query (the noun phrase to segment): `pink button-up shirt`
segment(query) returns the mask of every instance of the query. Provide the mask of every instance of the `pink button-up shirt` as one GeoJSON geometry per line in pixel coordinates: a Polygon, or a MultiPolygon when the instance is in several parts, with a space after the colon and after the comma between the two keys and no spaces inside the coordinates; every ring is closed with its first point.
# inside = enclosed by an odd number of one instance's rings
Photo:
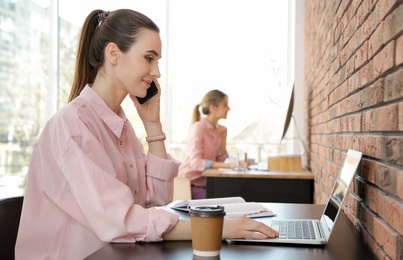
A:
{"type": "Polygon", "coordinates": [[[187,153],[185,159],[179,167],[179,176],[190,178],[192,185],[204,187],[206,186],[206,181],[202,174],[203,171],[211,168],[214,161],[224,162],[227,157],[227,154],[220,154],[220,150],[221,138],[217,130],[217,128],[212,125],[204,118],[203,118],[191,125],[189,132],[187,143],[187,153]]]}
{"type": "Polygon", "coordinates": [[[151,154],[145,154],[142,146],[124,112],[121,108],[118,114],[114,113],[90,87],[86,86],[79,96],[63,108],[48,122],[34,147],[28,174],[24,201],[16,246],[16,259],[82,259],[109,242],[119,242],[130,243],[138,241],[161,241],[163,234],[172,229],[177,222],[180,215],[152,207],[158,205],[164,205],[173,199],[173,178],[177,175],[179,162],[171,159],[162,159],[151,154]]]}

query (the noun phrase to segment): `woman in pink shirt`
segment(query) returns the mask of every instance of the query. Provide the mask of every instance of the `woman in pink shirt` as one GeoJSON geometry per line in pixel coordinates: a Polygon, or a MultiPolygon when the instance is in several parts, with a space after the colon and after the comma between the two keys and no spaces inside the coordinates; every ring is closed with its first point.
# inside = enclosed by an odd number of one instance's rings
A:
{"type": "Polygon", "coordinates": [[[192,124],[188,135],[187,148],[187,153],[185,159],[179,168],[179,175],[190,179],[192,186],[192,199],[201,199],[206,198],[206,179],[202,176],[202,172],[211,168],[235,168],[238,162],[225,163],[224,161],[228,156],[226,148],[227,130],[225,126],[218,124],[219,119],[227,119],[227,114],[230,109],[228,102],[228,96],[220,90],[210,90],[203,98],[201,102],[194,107],[192,117],[192,124]],[[200,111],[207,116],[201,119],[200,111]]]}
{"type": "MultiPolygon", "coordinates": [[[[34,146],[28,174],[24,201],[16,246],[16,259],[82,259],[110,242],[132,243],[142,241],[182,240],[191,238],[189,220],[179,220],[179,215],[153,206],[168,204],[173,198],[173,179],[177,174],[179,163],[167,154],[164,143],[165,138],[160,119],[160,86],[157,80],[160,76],[158,61],[161,56],[161,41],[158,27],[147,17],[133,10],[121,9],[110,12],[95,10],[89,14],[84,23],[78,48],[74,81],[68,104],[54,115],[46,125],[34,146]],[[120,104],[129,95],[147,133],[148,149],[146,154],[120,104]],[[137,97],[144,97],[153,81],[159,92],[145,104],[140,104],[137,97]]],[[[245,218],[238,218],[224,222],[223,237],[251,237],[262,238],[276,236],[276,232],[261,223],[245,218]]]]}

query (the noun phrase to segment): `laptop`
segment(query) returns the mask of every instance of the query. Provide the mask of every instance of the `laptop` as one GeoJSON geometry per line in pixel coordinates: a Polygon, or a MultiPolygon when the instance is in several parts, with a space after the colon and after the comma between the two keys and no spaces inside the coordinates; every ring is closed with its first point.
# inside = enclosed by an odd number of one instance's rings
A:
{"type": "Polygon", "coordinates": [[[257,242],[268,243],[282,243],[299,244],[322,245],[328,242],[338,217],[342,209],[343,204],[354,177],[362,156],[361,152],[350,149],[347,153],[326,205],[320,219],[270,219],[264,218],[255,220],[261,221],[279,232],[279,237],[271,239],[260,240],[250,239],[227,239],[227,241],[257,242]]]}

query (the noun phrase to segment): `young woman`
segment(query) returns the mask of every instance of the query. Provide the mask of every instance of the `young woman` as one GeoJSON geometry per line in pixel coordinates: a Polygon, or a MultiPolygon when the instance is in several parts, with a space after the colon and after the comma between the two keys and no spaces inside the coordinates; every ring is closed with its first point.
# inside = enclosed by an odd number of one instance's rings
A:
{"type": "MultiPolygon", "coordinates": [[[[173,179],[177,174],[179,163],[167,154],[164,143],[165,138],[160,119],[160,101],[161,89],[157,79],[161,76],[158,65],[161,54],[161,41],[158,27],[147,17],[133,10],[122,9],[109,12],[97,10],[90,13],[83,26],[78,48],[75,74],[69,103],[49,120],[34,147],[28,174],[24,201],[16,247],[16,259],[82,259],[110,242],[120,242],[155,241],[191,238],[189,221],[179,219],[179,215],[153,206],[166,204],[172,200],[173,190],[173,179]],[[129,95],[146,131],[149,150],[145,153],[141,144],[121,107],[121,103],[129,95]],[[159,92],[145,104],[140,104],[136,97],[144,97],[153,80],[159,92]]],[[[239,218],[225,222],[223,237],[247,237],[262,238],[275,236],[276,232],[264,225],[246,218],[239,218]]]]}
{"type": "Polygon", "coordinates": [[[179,175],[190,179],[192,186],[192,199],[201,199],[206,198],[206,179],[202,176],[202,172],[211,168],[235,168],[237,165],[237,161],[228,163],[224,162],[228,156],[226,148],[227,136],[227,129],[225,126],[218,124],[219,119],[227,119],[227,114],[230,109],[228,102],[228,96],[220,90],[210,90],[203,98],[201,102],[194,107],[192,115],[192,122],[189,133],[187,143],[187,153],[185,159],[179,169],[179,175]],[[206,116],[201,119],[200,110],[206,116]]]}

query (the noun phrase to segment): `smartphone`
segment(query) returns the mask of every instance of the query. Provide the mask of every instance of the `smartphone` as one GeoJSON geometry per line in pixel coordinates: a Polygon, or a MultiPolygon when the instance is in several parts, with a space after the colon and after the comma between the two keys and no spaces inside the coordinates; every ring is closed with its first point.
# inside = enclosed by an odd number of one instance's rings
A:
{"type": "Polygon", "coordinates": [[[147,92],[146,96],[142,98],[140,97],[136,97],[138,100],[140,104],[144,104],[146,102],[158,93],[158,89],[154,82],[155,81],[152,81],[150,86],[147,90],[147,92]]]}

